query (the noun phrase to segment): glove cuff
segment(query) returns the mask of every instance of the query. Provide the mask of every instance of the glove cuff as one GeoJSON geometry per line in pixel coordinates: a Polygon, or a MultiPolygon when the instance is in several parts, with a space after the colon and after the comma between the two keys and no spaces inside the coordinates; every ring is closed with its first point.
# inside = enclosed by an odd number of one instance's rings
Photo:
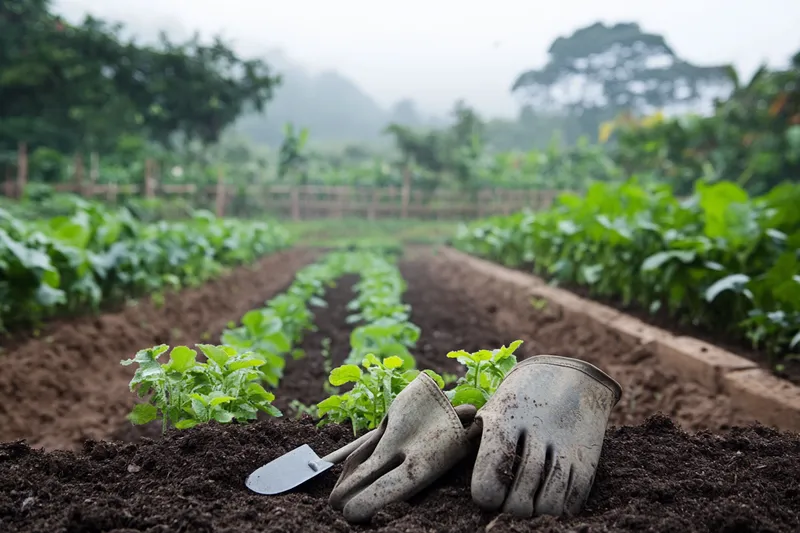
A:
{"type": "Polygon", "coordinates": [[[618,402],[622,394],[622,389],[618,382],[597,367],[585,361],[568,357],[552,355],[537,355],[524,360],[518,363],[509,373],[506,378],[512,373],[519,368],[535,364],[546,364],[571,368],[582,372],[595,380],[610,390],[614,396],[614,405],[618,402]]]}

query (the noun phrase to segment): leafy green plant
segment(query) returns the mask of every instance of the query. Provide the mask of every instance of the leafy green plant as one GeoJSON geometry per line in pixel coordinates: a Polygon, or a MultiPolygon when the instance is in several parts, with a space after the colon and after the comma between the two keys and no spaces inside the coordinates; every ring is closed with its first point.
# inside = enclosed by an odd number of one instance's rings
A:
{"type": "Polygon", "coordinates": [[[471,404],[478,408],[482,407],[495,391],[506,375],[514,366],[517,362],[514,352],[524,341],[516,340],[507,347],[491,350],[481,350],[471,353],[461,350],[448,352],[447,357],[456,359],[462,364],[466,366],[466,374],[457,380],[455,388],[445,392],[452,405],[471,404]]]}
{"type": "MultiPolygon", "coordinates": [[[[341,394],[333,395],[317,404],[318,416],[325,417],[319,424],[351,422],[355,435],[359,430],[374,429],[380,423],[397,394],[401,391],[419,374],[419,370],[403,370],[403,361],[400,357],[392,356],[381,360],[373,354],[367,354],[361,363],[366,371],[362,371],[359,366],[351,364],[344,365],[333,369],[329,377],[329,382],[337,387],[350,383],[354,384],[352,390],[341,394]]],[[[437,383],[441,389],[445,386],[442,377],[430,370],[425,370],[437,383]]]]}
{"type": "MultiPolygon", "coordinates": [[[[394,355],[381,360],[371,352],[365,356],[361,364],[364,371],[357,365],[347,364],[333,369],[329,377],[329,382],[336,387],[349,383],[355,383],[351,391],[333,395],[317,404],[317,415],[321,418],[319,425],[350,422],[356,434],[360,430],[374,429],[381,421],[397,394],[419,375],[420,369],[403,369],[403,359],[394,355]]],[[[443,391],[453,405],[471,404],[479,408],[490,398],[506,375],[517,362],[514,352],[523,343],[520,339],[507,346],[492,350],[482,350],[472,353],[461,350],[448,353],[448,358],[455,358],[466,367],[466,374],[457,380],[454,389],[443,391]]],[[[436,382],[440,389],[444,389],[449,381],[433,370],[422,370],[436,382]]]]}
{"type": "Polygon", "coordinates": [[[64,312],[74,313],[84,310],[97,310],[103,302],[122,301],[132,296],[155,293],[154,303],[162,303],[165,291],[198,285],[224,271],[225,267],[252,262],[259,257],[289,245],[288,234],[279,226],[258,222],[218,219],[208,212],[197,211],[190,220],[175,222],[160,221],[152,224],[141,224],[125,209],[110,210],[98,204],[76,199],[71,213],[48,219],[25,222],[0,209],[0,330],[11,327],[34,326],[46,318],[64,312]]]}
{"type": "Polygon", "coordinates": [[[506,217],[496,217],[460,227],[453,244],[465,252],[485,257],[509,266],[527,268],[557,284],[586,286],[592,296],[620,301],[624,306],[635,306],[653,313],[663,313],[681,324],[688,324],[750,342],[777,360],[797,354],[800,330],[800,216],[796,207],[800,204],[800,184],[785,184],[760,197],[751,198],[743,188],[730,182],[696,183],[694,194],[683,200],[676,198],[669,186],[662,184],[642,184],[633,179],[620,184],[594,183],[584,195],[562,194],[551,209],[539,212],[522,212],[506,217]]]}
{"type": "Polygon", "coordinates": [[[159,358],[170,349],[168,345],[161,345],[139,351],[134,358],[121,361],[122,365],[127,366],[135,363],[139,365],[130,383],[130,390],[136,392],[141,397],[149,396],[148,403],[136,404],[128,418],[136,425],[148,423],[162,417],[162,431],[166,431],[169,422],[177,429],[184,429],[213,420],[221,423],[242,422],[255,419],[259,410],[273,416],[281,416],[281,412],[271,404],[275,397],[260,384],[266,379],[260,369],[265,363],[255,352],[238,353],[232,346],[196,345],[207,358],[207,363],[197,361],[197,352],[186,346],[177,346],[172,349],[167,363],[160,363],[159,358]]]}
{"type": "Polygon", "coordinates": [[[404,369],[410,369],[416,367],[416,362],[409,349],[414,347],[420,335],[420,329],[415,325],[406,321],[398,322],[390,318],[382,318],[371,323],[355,328],[351,334],[351,350],[346,360],[348,364],[358,364],[368,353],[373,353],[380,357],[398,356],[402,361],[404,369]]]}

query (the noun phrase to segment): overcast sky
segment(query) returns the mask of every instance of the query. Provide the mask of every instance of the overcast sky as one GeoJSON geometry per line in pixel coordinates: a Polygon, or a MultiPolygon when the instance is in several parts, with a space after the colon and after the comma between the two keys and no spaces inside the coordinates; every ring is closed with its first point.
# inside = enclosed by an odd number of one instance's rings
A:
{"type": "Polygon", "coordinates": [[[750,74],[763,60],[774,66],[784,65],[790,55],[800,49],[800,0],[673,0],[664,3],[647,0],[556,0],[552,2],[525,0],[406,0],[399,2],[364,0],[307,0],[298,2],[262,0],[54,0],[55,10],[73,18],[88,12],[142,29],[177,28],[209,34],[221,32],[244,54],[279,48],[294,60],[314,70],[335,69],[353,80],[385,107],[404,97],[412,97],[423,111],[440,114],[450,109],[456,99],[463,98],[487,115],[514,115],[517,105],[508,90],[517,74],[526,69],[540,67],[546,62],[548,45],[557,37],[594,22],[638,22],[644,30],[663,34],[679,56],[699,64],[734,63],[742,73],[750,74]]]}

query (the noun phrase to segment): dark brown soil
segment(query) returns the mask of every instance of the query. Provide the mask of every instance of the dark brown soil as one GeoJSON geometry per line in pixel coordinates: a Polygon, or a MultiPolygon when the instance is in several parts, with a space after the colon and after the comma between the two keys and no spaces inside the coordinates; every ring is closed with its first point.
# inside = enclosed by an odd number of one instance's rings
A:
{"type": "Polygon", "coordinates": [[[213,425],[169,433],[164,439],[133,444],[88,441],[80,452],[33,450],[21,442],[0,444],[0,531],[29,532],[263,532],[298,533],[364,531],[417,533],[422,532],[667,532],[786,533],[800,531],[800,437],[760,427],[733,430],[725,436],[683,433],[666,417],[654,416],[639,426],[612,428],[608,431],[592,492],[582,515],[569,519],[542,517],[523,519],[481,512],[471,501],[469,486],[473,456],[408,502],[392,504],[377,514],[370,525],[352,526],[327,504],[327,497],[342,467],[338,466],[291,492],[271,497],[250,493],[242,482],[253,469],[306,442],[319,454],[327,454],[352,439],[348,428],[333,425],[318,431],[311,421],[269,420],[242,427],[213,425]]]}
{"type": "Polygon", "coordinates": [[[547,309],[538,309],[531,305],[529,296],[522,291],[511,291],[506,283],[439,255],[429,258],[422,256],[410,263],[403,272],[415,280],[413,295],[422,295],[416,302],[411,294],[407,300],[413,304],[427,302],[440,309],[442,314],[453,313],[453,320],[464,321],[470,329],[480,328],[484,331],[494,331],[489,338],[498,339],[506,345],[518,338],[525,341],[518,353],[524,357],[540,354],[549,354],[580,358],[598,366],[619,382],[623,389],[623,396],[612,412],[611,424],[638,424],[657,411],[669,415],[687,429],[706,429],[723,430],[733,425],[744,425],[755,421],[735,411],[728,396],[719,391],[708,391],[700,385],[682,380],[661,364],[647,348],[630,345],[623,339],[547,309]]]}
{"type": "Polygon", "coordinates": [[[2,354],[2,371],[0,375],[0,442],[26,438],[32,445],[50,448],[73,448],[87,438],[104,438],[123,424],[132,404],[132,396],[127,387],[135,368],[120,366],[120,360],[132,357],[137,350],[159,344],[192,344],[217,337],[229,321],[236,320],[249,310],[260,305],[291,282],[296,269],[314,260],[316,252],[305,250],[292,250],[271,255],[250,267],[239,267],[221,278],[196,289],[189,289],[167,296],[162,307],[145,298],[119,312],[61,322],[43,336],[16,343],[14,349],[2,354]]]}

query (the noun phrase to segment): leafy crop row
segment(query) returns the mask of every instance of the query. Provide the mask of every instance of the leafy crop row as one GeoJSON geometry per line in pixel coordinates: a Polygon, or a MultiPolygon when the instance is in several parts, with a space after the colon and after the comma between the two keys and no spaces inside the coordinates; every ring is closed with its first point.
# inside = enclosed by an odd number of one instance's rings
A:
{"type": "MultiPolygon", "coordinates": [[[[302,269],[286,292],[270,300],[265,307],[245,313],[238,327],[231,327],[222,334],[222,345],[197,344],[206,361],[198,361],[197,351],[185,346],[173,347],[165,364],[157,361],[170,347],[163,345],[140,351],[133,359],[122,361],[122,365],[139,364],[129,387],[149,400],[135,406],[129,417],[134,424],[148,423],[161,417],[164,431],[169,423],[180,430],[213,420],[221,423],[242,422],[255,419],[259,410],[275,417],[283,414],[271,404],[275,397],[268,389],[277,387],[281,379],[287,356],[302,357],[302,352],[293,348],[301,342],[305,333],[314,329],[312,307],[325,305],[322,296],[335,279],[348,272],[360,272],[361,278],[355,287],[356,295],[349,305],[348,323],[359,324],[351,334],[351,351],[345,364],[331,370],[329,381],[335,388],[353,382],[351,391],[338,394],[337,388],[329,398],[312,407],[298,406],[320,418],[320,424],[350,421],[355,432],[376,427],[397,395],[420,373],[410,352],[419,336],[419,328],[409,321],[411,307],[400,300],[406,285],[393,261],[385,255],[365,252],[331,253],[321,262],[302,269]]],[[[431,370],[424,370],[443,390],[448,382],[456,381],[456,386],[445,393],[454,405],[469,403],[481,407],[517,360],[513,353],[522,341],[515,341],[510,347],[476,352],[454,351],[446,355],[466,365],[466,373],[461,378],[442,376],[431,370]]]]}
{"type": "MultiPolygon", "coordinates": [[[[349,272],[360,272],[360,280],[354,287],[357,296],[347,305],[351,313],[347,318],[348,323],[357,324],[350,336],[351,351],[344,364],[331,372],[330,383],[336,387],[353,382],[354,386],[350,391],[333,395],[316,405],[316,415],[322,418],[321,424],[351,421],[354,430],[374,428],[380,421],[395,395],[417,375],[416,362],[409,350],[415,346],[420,334],[420,328],[410,321],[411,306],[402,302],[402,295],[406,288],[406,284],[394,262],[386,256],[370,253],[355,253],[347,255],[346,268],[349,272]],[[363,365],[367,372],[362,374],[359,365],[363,365]]],[[[442,378],[430,372],[437,380],[443,383],[442,378]]]]}
{"type": "Polygon", "coordinates": [[[584,196],[562,194],[551,209],[540,212],[521,212],[505,217],[497,217],[460,227],[452,245],[458,249],[514,267],[526,267],[559,283],[586,286],[593,296],[622,300],[623,305],[635,304],[654,313],[665,312],[675,320],[744,339],[775,357],[796,357],[800,341],[800,185],[781,185],[762,197],[751,198],[742,188],[730,182],[697,183],[693,196],[680,201],[665,184],[641,186],[633,180],[621,184],[594,183],[584,196]]]}
{"type": "Polygon", "coordinates": [[[135,363],[139,365],[129,386],[141,397],[148,396],[148,402],[136,404],[128,418],[135,424],[146,424],[161,416],[164,431],[169,423],[181,430],[213,419],[221,423],[254,420],[259,410],[276,417],[282,413],[270,403],[276,398],[265,387],[276,388],[282,378],[286,356],[303,357],[302,351],[295,348],[301,343],[306,332],[314,330],[312,306],[320,307],[327,305],[322,298],[327,287],[342,274],[342,257],[330,256],[324,260],[299,270],[289,288],[266,303],[265,307],[247,312],[242,318],[239,327],[232,324],[222,333],[220,346],[197,344],[207,361],[198,362],[196,351],[186,346],[177,346],[172,349],[167,362],[161,364],[158,360],[170,347],[162,345],[139,351],[134,358],[122,361],[125,366],[135,363]]]}
{"type": "Polygon", "coordinates": [[[419,370],[411,352],[420,336],[420,328],[410,321],[411,306],[402,302],[402,294],[407,286],[396,266],[386,258],[375,255],[350,255],[351,266],[358,266],[362,276],[355,288],[357,295],[347,307],[352,313],[347,319],[348,323],[362,323],[351,333],[351,351],[344,365],[331,369],[329,383],[335,387],[353,383],[352,390],[339,394],[334,394],[317,404],[315,414],[321,418],[320,425],[350,422],[354,431],[373,429],[381,422],[395,397],[421,372],[426,372],[443,390],[451,381],[456,381],[456,386],[445,393],[454,405],[469,403],[480,407],[488,399],[504,376],[517,361],[513,354],[522,341],[516,341],[508,347],[471,353],[462,350],[450,352],[446,357],[455,358],[467,368],[464,377],[442,376],[430,369],[419,370]]]}
{"type": "Polygon", "coordinates": [[[249,263],[261,256],[285,247],[289,244],[288,235],[281,227],[261,222],[247,222],[216,218],[208,212],[200,211],[189,221],[141,224],[125,209],[111,211],[96,205],[86,204],[70,215],[32,222],[23,222],[0,209],[0,329],[31,324],[58,313],[98,308],[103,302],[135,295],[199,284],[218,274],[227,266],[249,263]]]}

